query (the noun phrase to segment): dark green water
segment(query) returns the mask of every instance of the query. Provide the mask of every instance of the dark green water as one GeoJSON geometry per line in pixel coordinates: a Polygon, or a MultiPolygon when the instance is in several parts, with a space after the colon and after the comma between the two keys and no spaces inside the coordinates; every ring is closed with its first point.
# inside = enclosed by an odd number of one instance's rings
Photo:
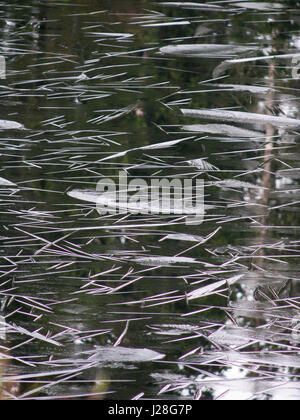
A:
{"type": "Polygon", "coordinates": [[[299,95],[300,14],[298,2],[206,2],[190,5],[184,2],[154,2],[146,0],[53,1],[0,2],[0,54],[6,58],[6,78],[0,81],[0,229],[0,357],[0,399],[37,398],[130,399],[136,396],[153,399],[299,399],[300,290],[299,285],[300,122],[299,95]],[[77,198],[95,191],[97,182],[104,177],[117,179],[121,168],[132,178],[204,179],[206,218],[200,225],[189,225],[178,215],[126,214],[101,217],[91,201],[77,198]],[[219,110],[213,118],[201,114],[201,110],[219,110]]]}

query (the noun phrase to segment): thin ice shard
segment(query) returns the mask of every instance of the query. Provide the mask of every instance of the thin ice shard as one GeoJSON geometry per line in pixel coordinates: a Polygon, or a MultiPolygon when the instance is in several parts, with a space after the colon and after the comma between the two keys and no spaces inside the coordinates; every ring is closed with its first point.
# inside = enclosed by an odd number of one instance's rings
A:
{"type": "Polygon", "coordinates": [[[0,177],[0,186],[16,186],[16,184],[4,178],[0,177]]]}
{"type": "Polygon", "coordinates": [[[24,130],[25,128],[23,124],[14,121],[6,120],[0,120],[0,129],[6,130],[7,129],[11,129],[24,130]]]}
{"type": "Polygon", "coordinates": [[[224,135],[231,137],[252,138],[260,138],[265,136],[265,134],[261,132],[241,128],[229,125],[223,124],[193,124],[191,125],[183,125],[182,130],[186,131],[193,132],[224,135]]]}

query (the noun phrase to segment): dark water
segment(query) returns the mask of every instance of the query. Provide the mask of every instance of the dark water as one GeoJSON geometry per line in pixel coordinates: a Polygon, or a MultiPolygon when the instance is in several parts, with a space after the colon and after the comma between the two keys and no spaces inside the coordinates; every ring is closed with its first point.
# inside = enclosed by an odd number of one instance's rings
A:
{"type": "Polygon", "coordinates": [[[300,137],[299,81],[300,27],[299,2],[184,2],[158,3],[146,0],[0,2],[0,54],[6,58],[7,78],[0,81],[0,170],[1,227],[0,238],[0,300],[1,304],[0,345],[0,399],[38,398],[129,399],[136,397],[156,399],[299,399],[300,335],[299,269],[300,137]],[[97,182],[105,176],[116,180],[122,168],[132,178],[204,179],[206,215],[203,224],[189,225],[182,216],[154,214],[120,214],[100,216],[93,201],[97,182]],[[214,115],[202,111],[216,110],[214,115]]]}

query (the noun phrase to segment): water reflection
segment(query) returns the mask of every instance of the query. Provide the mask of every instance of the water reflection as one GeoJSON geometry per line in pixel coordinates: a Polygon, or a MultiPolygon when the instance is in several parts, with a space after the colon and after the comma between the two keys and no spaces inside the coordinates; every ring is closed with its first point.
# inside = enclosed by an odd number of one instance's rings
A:
{"type": "Polygon", "coordinates": [[[215,4],[188,5],[181,2],[119,1],[78,1],[64,3],[29,1],[12,5],[2,4],[0,48],[7,61],[8,77],[0,83],[0,102],[2,114],[0,124],[1,158],[0,189],[1,203],[0,294],[2,323],[0,327],[0,399],[48,399],[59,398],[106,399],[113,398],[244,399],[299,398],[299,290],[298,281],[299,133],[298,81],[292,78],[291,60],[299,53],[296,34],[299,29],[298,13],[293,2],[226,2],[215,4]],[[198,226],[190,226],[178,215],[144,214],[99,215],[95,208],[95,186],[101,177],[117,178],[120,170],[125,170],[130,178],[205,179],[205,222],[198,226]]]}

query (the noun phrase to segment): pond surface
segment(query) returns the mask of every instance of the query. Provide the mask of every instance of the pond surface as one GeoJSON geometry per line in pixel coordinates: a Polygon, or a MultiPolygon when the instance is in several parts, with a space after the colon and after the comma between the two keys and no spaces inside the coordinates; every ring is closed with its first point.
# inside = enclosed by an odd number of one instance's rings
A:
{"type": "Polygon", "coordinates": [[[300,267],[300,184],[300,4],[296,1],[259,2],[245,1],[159,2],[144,0],[32,1],[0,3],[0,53],[6,60],[6,78],[0,79],[0,204],[1,220],[0,243],[0,399],[218,399],[300,399],[300,267]],[[204,182],[204,216],[194,220],[179,212],[136,211],[138,195],[131,195],[132,206],[105,213],[98,182],[108,178],[116,183],[121,173],[130,180],[143,180],[147,185],[154,180],[204,182]]]}

